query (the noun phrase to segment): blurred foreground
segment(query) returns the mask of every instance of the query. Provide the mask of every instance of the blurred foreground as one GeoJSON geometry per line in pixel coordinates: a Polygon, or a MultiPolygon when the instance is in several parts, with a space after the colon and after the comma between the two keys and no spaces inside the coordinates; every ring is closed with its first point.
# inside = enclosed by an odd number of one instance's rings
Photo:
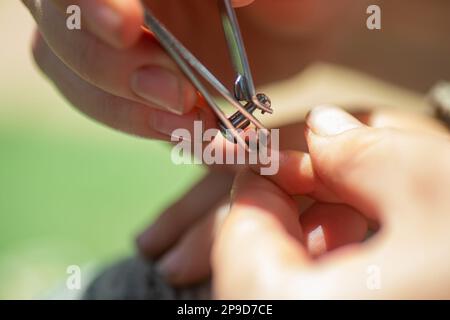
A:
{"type": "Polygon", "coordinates": [[[54,289],[64,284],[67,277],[66,268],[70,265],[79,265],[82,269],[82,285],[84,271],[132,252],[134,237],[153,217],[202,174],[201,169],[193,167],[175,167],[169,160],[169,149],[158,143],[146,141],[115,132],[91,121],[78,113],[63,100],[49,82],[45,81],[31,62],[29,44],[33,21],[19,1],[8,0],[0,2],[0,36],[5,46],[2,50],[0,62],[0,162],[0,299],[47,297],[54,289]]]}

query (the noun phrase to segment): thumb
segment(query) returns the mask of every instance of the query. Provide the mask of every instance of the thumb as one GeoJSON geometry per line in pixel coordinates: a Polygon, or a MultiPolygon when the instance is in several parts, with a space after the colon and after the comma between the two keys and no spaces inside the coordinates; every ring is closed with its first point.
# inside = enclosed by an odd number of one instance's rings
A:
{"type": "Polygon", "coordinates": [[[441,139],[431,139],[425,135],[391,129],[370,128],[339,108],[325,106],[313,109],[307,117],[307,123],[306,136],[314,173],[323,185],[344,202],[364,213],[370,218],[385,220],[389,221],[397,217],[411,217],[413,211],[404,209],[410,207],[410,203],[417,203],[417,199],[424,190],[428,190],[433,194],[439,195],[443,192],[436,189],[436,184],[429,177],[440,176],[436,168],[442,168],[446,165],[439,166],[440,159],[436,159],[431,155],[443,153],[441,139]]]}
{"type": "Polygon", "coordinates": [[[263,178],[250,171],[244,171],[237,175],[232,193],[231,210],[219,233],[212,252],[213,283],[215,297],[220,299],[235,298],[266,298],[276,296],[280,297],[284,286],[280,285],[289,274],[288,269],[292,266],[306,265],[308,258],[306,251],[301,243],[303,237],[296,203],[285,193],[270,181],[263,178]]]}

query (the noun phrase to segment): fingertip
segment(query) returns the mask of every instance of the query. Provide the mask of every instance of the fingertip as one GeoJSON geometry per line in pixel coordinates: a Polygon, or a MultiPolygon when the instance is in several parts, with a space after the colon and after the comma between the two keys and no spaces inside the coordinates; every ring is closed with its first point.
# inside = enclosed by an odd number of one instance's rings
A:
{"type": "Polygon", "coordinates": [[[139,234],[135,239],[135,243],[138,250],[141,255],[147,258],[153,259],[159,256],[162,252],[164,248],[158,241],[159,237],[158,233],[156,228],[153,225],[148,228],[139,234]]]}
{"type": "Polygon", "coordinates": [[[88,29],[105,42],[117,49],[123,49],[132,46],[139,39],[142,34],[143,14],[143,8],[139,0],[122,1],[116,0],[107,0],[103,1],[95,0],[80,0],[80,4],[83,21],[86,22],[88,29]]]}
{"type": "Polygon", "coordinates": [[[152,66],[148,66],[135,70],[132,75],[130,81],[130,86],[133,92],[146,103],[151,106],[171,113],[179,116],[186,115],[192,111],[196,103],[197,99],[196,91],[190,83],[180,73],[168,68],[157,64],[152,66]]]}
{"type": "Polygon", "coordinates": [[[305,244],[308,248],[308,252],[313,256],[319,256],[327,252],[348,244],[360,242],[365,239],[368,229],[368,220],[357,211],[351,207],[346,205],[340,204],[316,203],[308,209],[301,215],[300,220],[305,236],[305,244]]]}
{"type": "Polygon", "coordinates": [[[230,216],[236,228],[237,236],[243,239],[248,237],[250,233],[245,229],[253,230],[260,236],[265,237],[261,231],[272,228],[284,230],[298,240],[302,239],[302,233],[298,219],[298,208],[296,203],[290,196],[271,181],[256,174],[250,170],[244,168],[236,177],[235,183],[232,190],[232,194],[230,216]]]}
{"type": "Polygon", "coordinates": [[[144,11],[143,6],[140,1],[136,1],[115,1],[116,4],[119,11],[122,12],[122,23],[120,29],[119,27],[118,41],[119,42],[115,44],[120,48],[126,48],[131,46],[135,44],[143,34],[142,26],[144,22],[144,11]]]}
{"type": "Polygon", "coordinates": [[[313,134],[324,137],[331,136],[335,136],[353,129],[360,128],[364,126],[360,121],[345,111],[337,107],[330,105],[322,105],[314,108],[308,112],[306,119],[306,124],[313,134]]]}
{"type": "Polygon", "coordinates": [[[281,189],[271,181],[261,176],[249,169],[243,169],[236,175],[231,194],[231,202],[233,206],[234,204],[241,205],[247,205],[264,208],[273,208],[272,202],[282,202],[287,203],[294,207],[295,207],[294,201],[281,189]]]}

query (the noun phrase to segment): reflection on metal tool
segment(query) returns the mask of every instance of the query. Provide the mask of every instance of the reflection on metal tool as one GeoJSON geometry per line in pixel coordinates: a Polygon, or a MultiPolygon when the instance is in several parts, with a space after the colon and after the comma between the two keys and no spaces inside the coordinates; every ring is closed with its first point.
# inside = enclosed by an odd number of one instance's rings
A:
{"type": "Polygon", "coordinates": [[[233,94],[181,43],[162,25],[149,9],[146,10],[145,21],[146,25],[154,34],[164,48],[174,60],[204,98],[219,119],[219,128],[227,139],[242,146],[247,149],[247,145],[243,138],[239,135],[238,130],[242,130],[252,124],[258,129],[265,129],[258,119],[254,117],[253,113],[257,108],[263,113],[272,113],[271,103],[269,98],[264,94],[256,92],[250,68],[237,19],[236,14],[230,0],[218,0],[221,19],[226,41],[228,46],[233,66],[236,72],[236,77],[233,94]],[[238,111],[228,118],[218,105],[214,97],[199,79],[197,74],[202,77],[238,111]]]}

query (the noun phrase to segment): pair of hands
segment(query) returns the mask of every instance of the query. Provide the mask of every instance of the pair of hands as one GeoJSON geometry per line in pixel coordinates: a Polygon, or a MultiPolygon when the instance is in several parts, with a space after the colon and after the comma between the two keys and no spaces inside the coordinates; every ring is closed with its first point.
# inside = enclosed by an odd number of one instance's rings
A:
{"type": "MultiPolygon", "coordinates": [[[[280,171],[274,176],[262,177],[249,170],[241,172],[234,181],[230,209],[215,209],[212,202],[191,212],[186,198],[166,212],[155,224],[140,237],[138,242],[142,252],[153,257],[165,253],[159,264],[160,269],[170,282],[176,285],[187,285],[207,277],[212,268],[214,293],[217,298],[293,298],[297,299],[322,298],[450,298],[450,238],[447,230],[450,225],[450,201],[447,194],[450,189],[450,141],[447,134],[421,123],[397,121],[397,126],[408,129],[371,128],[338,108],[318,107],[309,114],[305,129],[305,136],[310,154],[297,151],[283,151],[280,155],[280,171]],[[315,201],[299,213],[297,196],[310,196],[315,201]],[[369,229],[379,229],[377,235],[362,243],[369,229]],[[201,213],[211,213],[199,221],[201,213]],[[415,125],[418,130],[410,129],[415,125]]],[[[201,183],[194,189],[192,196],[203,188],[201,183]]],[[[203,183],[210,184],[213,177],[208,177],[203,183]]],[[[220,189],[211,198],[219,197],[220,189]]],[[[254,172],[259,172],[259,167],[253,167],[254,172]]]]}
{"type": "MultiPolygon", "coordinates": [[[[210,273],[209,250],[214,246],[212,261],[215,293],[218,298],[284,297],[295,298],[330,297],[380,297],[385,298],[404,297],[448,297],[449,261],[448,232],[450,205],[445,193],[449,188],[449,138],[416,135],[394,130],[368,128],[349,116],[334,109],[322,109],[311,114],[308,120],[307,140],[310,154],[292,152],[282,153],[279,174],[268,180],[248,172],[240,174],[235,183],[231,210],[217,210],[217,201],[232,183],[228,173],[212,176],[203,183],[216,184],[215,193],[199,207],[185,199],[177,205],[188,210],[178,210],[174,207],[140,238],[141,250],[152,256],[158,256],[172,248],[161,261],[161,268],[174,284],[187,284],[204,278],[210,273]],[[370,241],[330,253],[319,259],[311,259],[343,245],[362,241],[369,225],[381,224],[381,231],[370,241]],[[366,269],[372,265],[380,269],[382,290],[368,290],[366,269]],[[310,195],[317,201],[299,216],[292,195],[310,195]],[[222,211],[199,220],[204,213],[222,211]],[[168,231],[162,238],[157,228],[168,231]],[[191,259],[194,251],[200,259],[191,259]],[[193,221],[201,221],[191,228],[193,221]]],[[[201,119],[206,123],[214,123],[213,115],[207,110],[198,108],[195,92],[152,36],[142,31],[142,7],[138,0],[23,0],[40,26],[34,42],[33,52],[37,63],[73,105],[92,118],[119,130],[148,138],[167,140],[173,129],[182,127],[191,128],[193,120],[201,119]],[[75,32],[65,29],[65,7],[74,4],[81,5],[84,22],[82,30],[75,32]]],[[[220,48],[219,37],[209,26],[217,8],[210,2],[198,0],[187,5],[183,1],[165,2],[155,8],[185,44],[197,48],[197,53],[222,79],[232,77],[222,65],[227,50],[211,53],[211,48],[220,48]],[[203,37],[191,37],[201,31],[203,37]]],[[[264,39],[252,38],[246,43],[252,61],[264,63],[264,74],[277,77],[276,70],[293,69],[288,64],[295,59],[281,59],[271,52],[272,60],[251,53],[263,54],[270,38],[264,39]],[[284,67],[279,61],[289,61],[284,67]]],[[[273,80],[254,73],[259,82],[273,80]]],[[[254,31],[265,26],[253,24],[254,31]]]]}

